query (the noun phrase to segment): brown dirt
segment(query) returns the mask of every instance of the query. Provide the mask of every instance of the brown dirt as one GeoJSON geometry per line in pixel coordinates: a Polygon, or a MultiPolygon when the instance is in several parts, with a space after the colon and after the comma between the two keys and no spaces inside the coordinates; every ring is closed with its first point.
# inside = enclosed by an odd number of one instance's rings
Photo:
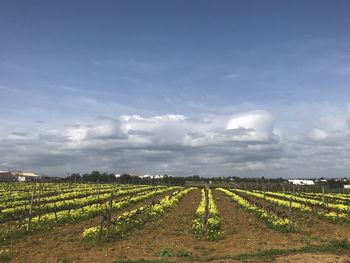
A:
{"type": "Polygon", "coordinates": [[[341,256],[329,254],[320,255],[316,254],[296,254],[298,255],[293,255],[281,257],[276,258],[275,262],[282,263],[292,263],[296,262],[303,263],[317,263],[321,262],[326,263],[350,263],[350,256],[346,255],[345,256],[341,256]]]}
{"type": "MultiPolygon", "coordinates": [[[[252,259],[246,260],[243,262],[250,263],[268,263],[272,262],[279,263],[350,263],[350,256],[346,255],[321,254],[302,253],[304,254],[300,254],[284,256],[278,257],[274,259],[252,259]]],[[[232,259],[228,259],[224,260],[223,259],[219,260],[210,261],[213,263],[238,263],[243,261],[241,261],[232,259]]]]}
{"type": "Polygon", "coordinates": [[[320,219],[311,214],[296,213],[293,217],[295,222],[296,222],[298,231],[302,233],[306,234],[315,239],[323,240],[324,241],[332,239],[333,240],[342,240],[346,239],[346,240],[350,241],[350,224],[346,223],[330,223],[324,219],[320,219]]]}
{"type": "Polygon", "coordinates": [[[262,249],[277,248],[281,249],[293,247],[300,247],[304,245],[299,240],[299,236],[292,233],[285,234],[270,229],[263,223],[250,213],[242,209],[228,197],[223,193],[216,190],[214,196],[223,224],[222,228],[223,230],[223,240],[219,242],[220,246],[220,254],[226,254],[233,255],[246,252],[252,252],[258,249],[262,249]]]}

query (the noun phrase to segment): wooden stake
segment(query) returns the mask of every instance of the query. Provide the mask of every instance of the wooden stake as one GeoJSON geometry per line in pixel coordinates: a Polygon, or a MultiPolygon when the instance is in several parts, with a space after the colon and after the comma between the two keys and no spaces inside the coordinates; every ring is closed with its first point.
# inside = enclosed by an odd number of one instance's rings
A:
{"type": "Polygon", "coordinates": [[[38,203],[39,217],[39,221],[40,223],[41,215],[40,210],[39,210],[41,206],[41,195],[43,188],[42,190],[42,185],[40,185],[38,199],[38,203]]]}
{"type": "Polygon", "coordinates": [[[102,236],[104,224],[105,218],[103,214],[101,221],[100,228],[99,230],[101,231],[99,231],[98,242],[100,242],[102,236]]]}
{"type": "Polygon", "coordinates": [[[100,192],[100,185],[98,182],[97,196],[97,202],[99,205],[100,201],[99,203],[100,199],[99,200],[100,192]]]}
{"type": "Polygon", "coordinates": [[[31,199],[29,209],[28,221],[27,228],[27,232],[30,231],[31,225],[32,210],[34,198],[35,190],[34,188],[32,192],[31,199]]]}
{"type": "Polygon", "coordinates": [[[111,192],[111,193],[108,204],[108,208],[107,223],[107,238],[110,234],[110,230],[111,220],[112,213],[113,197],[113,192],[111,192]]]}
{"type": "Polygon", "coordinates": [[[322,202],[324,203],[325,202],[325,198],[324,193],[325,195],[324,191],[325,193],[324,189],[325,191],[324,186],[322,186],[322,202]]]}
{"type": "Polygon", "coordinates": [[[262,183],[263,193],[264,199],[265,197],[265,185],[266,184],[262,183]]]}
{"type": "Polygon", "coordinates": [[[290,195],[289,210],[289,216],[288,214],[289,220],[289,230],[291,230],[292,226],[292,195],[290,195]]]}

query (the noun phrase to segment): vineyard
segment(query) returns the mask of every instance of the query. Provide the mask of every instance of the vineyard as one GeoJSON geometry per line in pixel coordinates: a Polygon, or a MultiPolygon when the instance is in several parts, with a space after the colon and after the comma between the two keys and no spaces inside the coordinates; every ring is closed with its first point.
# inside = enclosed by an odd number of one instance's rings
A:
{"type": "Polygon", "coordinates": [[[222,262],[238,262],[242,260],[271,262],[272,259],[281,262],[291,261],[301,255],[313,258],[306,262],[319,262],[326,259],[330,262],[347,262],[350,258],[350,194],[305,192],[275,191],[217,188],[207,186],[186,188],[178,186],[103,184],[49,183],[0,183],[0,262],[133,262],[128,260],[146,259],[138,262],[201,262],[205,261],[222,262]]]}

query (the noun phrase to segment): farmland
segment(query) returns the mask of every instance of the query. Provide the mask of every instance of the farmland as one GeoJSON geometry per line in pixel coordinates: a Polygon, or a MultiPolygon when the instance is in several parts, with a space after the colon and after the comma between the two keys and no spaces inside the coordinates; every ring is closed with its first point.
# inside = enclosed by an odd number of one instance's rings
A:
{"type": "Polygon", "coordinates": [[[143,259],[156,262],[237,262],[244,260],[255,262],[271,262],[273,258],[278,262],[297,261],[303,258],[309,262],[347,262],[350,258],[350,195],[345,193],[325,193],[251,190],[240,189],[193,187],[109,184],[43,183],[1,183],[0,188],[0,239],[0,262],[125,262],[143,259]]]}

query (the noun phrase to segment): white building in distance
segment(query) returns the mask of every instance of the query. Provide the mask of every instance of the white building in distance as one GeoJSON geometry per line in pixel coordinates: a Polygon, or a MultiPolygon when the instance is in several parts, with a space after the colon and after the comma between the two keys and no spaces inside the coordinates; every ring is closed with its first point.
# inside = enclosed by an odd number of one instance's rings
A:
{"type": "Polygon", "coordinates": [[[312,180],[295,179],[294,179],[289,179],[288,182],[294,185],[315,185],[314,181],[312,180]]]}

